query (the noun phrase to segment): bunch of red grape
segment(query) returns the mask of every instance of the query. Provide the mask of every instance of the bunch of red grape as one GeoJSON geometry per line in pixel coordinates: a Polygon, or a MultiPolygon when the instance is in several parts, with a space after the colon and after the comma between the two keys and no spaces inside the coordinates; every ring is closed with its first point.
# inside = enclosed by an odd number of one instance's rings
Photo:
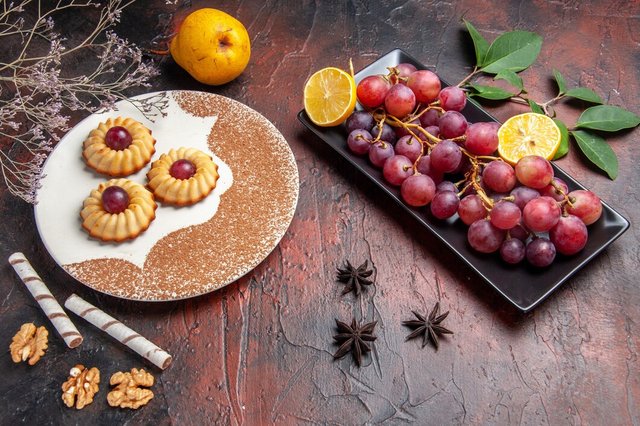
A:
{"type": "Polygon", "coordinates": [[[358,101],[366,110],[354,112],[346,121],[348,149],[356,155],[366,156],[375,167],[382,169],[382,175],[387,182],[399,188],[404,203],[417,208],[428,206],[432,217],[443,220],[453,218],[456,214],[468,226],[467,239],[473,249],[482,253],[499,252],[502,259],[509,264],[519,264],[524,258],[535,267],[545,267],[551,264],[558,252],[564,255],[574,255],[584,248],[588,237],[587,226],[598,220],[602,211],[601,201],[592,191],[580,190],[569,192],[566,183],[555,177],[550,162],[541,156],[524,156],[514,167],[495,155],[499,143],[498,132],[500,125],[495,122],[469,123],[461,112],[466,104],[466,94],[461,88],[454,86],[443,88],[437,74],[427,70],[417,70],[412,64],[402,64],[389,69],[388,75],[374,75],[364,78],[357,86],[358,101]]]}

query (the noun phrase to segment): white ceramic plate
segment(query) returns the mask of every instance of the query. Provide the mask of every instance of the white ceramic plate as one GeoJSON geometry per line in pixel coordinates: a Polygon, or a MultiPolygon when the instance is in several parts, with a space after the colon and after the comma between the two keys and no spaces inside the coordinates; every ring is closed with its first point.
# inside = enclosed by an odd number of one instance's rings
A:
{"type": "MultiPolygon", "coordinates": [[[[116,110],[90,115],[64,136],[47,159],[35,213],[37,227],[46,248],[58,264],[77,280],[98,291],[131,300],[158,301],[182,299],[210,292],[236,280],[257,266],[275,248],[291,222],[297,202],[299,187],[297,165],[286,140],[266,118],[243,104],[217,95],[203,92],[175,91],[147,94],[133,99],[162,95],[168,101],[164,116],[150,121],[129,101],[118,102],[116,110]],[[156,151],[151,162],[172,148],[195,147],[211,155],[219,167],[220,178],[214,191],[202,201],[192,206],[177,208],[159,203],[155,218],[148,230],[133,240],[121,243],[104,243],[91,237],[82,229],[79,215],[83,201],[98,184],[109,179],[87,167],[82,157],[82,143],[92,129],[108,118],[118,116],[132,117],[148,127],[156,140],[156,151]]],[[[145,185],[150,164],[127,178],[145,185]]]]}

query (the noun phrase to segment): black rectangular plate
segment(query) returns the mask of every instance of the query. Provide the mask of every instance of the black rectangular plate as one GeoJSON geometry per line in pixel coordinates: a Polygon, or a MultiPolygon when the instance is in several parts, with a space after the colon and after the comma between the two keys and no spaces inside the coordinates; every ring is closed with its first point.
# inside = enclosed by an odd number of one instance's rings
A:
{"type": "MultiPolygon", "coordinates": [[[[603,202],[603,216],[595,223],[589,226],[589,237],[586,247],[578,254],[570,257],[558,255],[552,265],[545,269],[536,269],[524,263],[516,266],[511,266],[502,261],[497,254],[486,255],[473,251],[468,245],[466,237],[466,227],[456,216],[448,221],[435,220],[425,209],[416,209],[406,205],[401,200],[398,188],[391,186],[383,179],[381,171],[370,164],[365,158],[356,156],[347,149],[345,125],[326,128],[316,126],[310,120],[303,109],[298,115],[299,120],[314,133],[366,176],[400,205],[421,224],[435,235],[511,303],[524,312],[531,310],[553,292],[571,276],[591,260],[629,228],[629,221],[603,202]]],[[[419,69],[427,68],[401,49],[395,49],[368,66],[355,75],[356,83],[368,75],[377,74],[386,74],[387,68],[402,63],[411,63],[419,69]]],[[[498,121],[479,106],[475,101],[471,100],[462,112],[469,122],[488,121],[498,121]]],[[[585,188],[559,168],[553,164],[555,175],[565,181],[571,190],[585,188]]],[[[443,87],[448,85],[443,81],[443,87]]]]}

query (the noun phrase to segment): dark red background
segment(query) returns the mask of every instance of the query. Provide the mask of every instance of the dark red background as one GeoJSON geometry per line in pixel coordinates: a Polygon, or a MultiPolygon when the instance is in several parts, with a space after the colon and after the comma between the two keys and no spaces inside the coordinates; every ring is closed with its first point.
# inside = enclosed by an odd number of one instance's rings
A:
{"type": "MultiPolygon", "coordinates": [[[[74,318],[86,341],[74,351],[66,348],[6,261],[0,272],[0,343],[8,350],[0,359],[0,422],[104,424],[317,423],[418,423],[637,424],[640,420],[639,309],[637,223],[640,219],[637,164],[640,159],[637,130],[608,138],[620,161],[620,175],[614,183],[584,163],[576,148],[557,164],[631,220],[633,228],[531,313],[520,314],[396,207],[296,121],[305,81],[312,72],[325,66],[347,67],[351,57],[357,70],[398,46],[455,83],[472,70],[473,48],[460,20],[465,16],[489,39],[516,27],[544,35],[543,49],[535,65],[521,74],[532,97],[541,102],[556,95],[551,70],[560,70],[570,86],[590,86],[607,102],[640,113],[640,2],[394,1],[368,2],[193,2],[193,9],[209,4],[235,16],[246,25],[252,40],[252,60],[242,77],[222,87],[198,85],[168,57],[159,64],[162,70],[152,89],[190,89],[208,91],[236,99],[261,112],[285,135],[297,159],[300,175],[300,197],[293,223],[277,249],[252,273],[221,291],[191,300],[157,304],[127,302],[96,293],[69,278],[44,250],[35,227],[32,207],[0,189],[0,259],[23,250],[60,302],[75,291],[172,353],[175,363],[163,373],[80,319],[74,318]],[[332,361],[334,318],[350,320],[352,315],[378,321],[375,351],[360,370],[347,359],[332,361]],[[138,411],[112,409],[106,404],[107,381],[112,372],[144,366],[156,374],[155,399],[138,411]],[[442,290],[441,305],[451,312],[444,324],[456,333],[443,340],[439,352],[404,339],[408,331],[401,324],[414,308],[425,313],[438,299],[438,285],[442,290]],[[75,363],[98,367],[104,377],[95,403],[78,412],[62,405],[60,386],[75,363]],[[12,364],[7,346],[22,322],[44,324],[52,331],[48,354],[34,367],[12,364]],[[340,297],[341,287],[334,283],[335,269],[346,258],[357,264],[369,258],[375,266],[376,283],[359,302],[350,295],[340,297]]],[[[156,35],[159,16],[175,9],[161,0],[136,3],[125,12],[117,32],[144,47],[156,35]]],[[[88,10],[85,15],[62,15],[57,20],[71,40],[94,14],[88,10]]],[[[493,104],[487,107],[500,121],[524,110],[522,106],[493,104]]],[[[557,112],[570,126],[576,121],[581,103],[561,103],[557,112]]]]}

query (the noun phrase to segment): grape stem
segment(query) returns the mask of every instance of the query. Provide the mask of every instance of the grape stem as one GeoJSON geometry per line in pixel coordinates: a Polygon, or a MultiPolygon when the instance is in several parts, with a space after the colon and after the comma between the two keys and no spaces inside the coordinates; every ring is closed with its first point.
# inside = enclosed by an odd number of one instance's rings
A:
{"type": "Polygon", "coordinates": [[[562,194],[564,199],[563,202],[564,203],[570,207],[573,207],[573,204],[570,198],[567,193],[564,192],[563,188],[559,185],[552,179],[551,183],[550,184],[555,190],[558,194],[562,194]]]}
{"type": "MultiPolygon", "coordinates": [[[[413,127],[424,133],[428,138],[432,138],[440,141],[439,139],[429,133],[425,130],[419,125],[409,123],[405,123],[398,119],[394,116],[390,115],[389,124],[396,127],[402,127],[408,131],[413,138],[420,142],[421,146],[421,150],[419,156],[413,164],[413,174],[416,175],[420,174],[417,169],[417,165],[420,160],[424,155],[425,151],[425,144],[430,149],[436,144],[432,145],[427,141],[423,140],[416,135],[412,130],[413,127]]],[[[410,120],[413,121],[412,117],[410,120]]]]}
{"type": "MultiPolygon", "coordinates": [[[[461,152],[465,155],[472,160],[476,161],[476,163],[480,163],[478,160],[483,160],[492,161],[496,160],[500,161],[504,161],[503,159],[499,157],[489,156],[480,156],[473,154],[468,151],[463,147],[460,147],[461,152]]],[[[457,139],[459,138],[456,138],[452,139],[454,142],[461,141],[457,139]]],[[[464,139],[460,140],[464,142],[464,139]]],[[[484,164],[484,162],[483,162],[480,164],[484,164]]]]}
{"type": "MultiPolygon", "coordinates": [[[[489,212],[493,207],[494,203],[486,194],[484,190],[478,182],[478,173],[480,169],[480,164],[473,155],[468,153],[472,167],[468,175],[469,184],[473,187],[487,209],[489,212]]],[[[466,185],[465,189],[469,186],[470,185],[466,185]]]]}
{"type": "Polygon", "coordinates": [[[476,75],[481,72],[478,68],[479,67],[475,66],[472,72],[468,75],[461,81],[457,84],[457,87],[461,88],[463,86],[472,78],[476,75]]]}
{"type": "Polygon", "coordinates": [[[563,209],[563,215],[567,215],[570,214],[567,210],[567,206],[571,207],[575,207],[573,203],[577,200],[573,197],[567,197],[569,196],[565,194],[565,197],[563,209]]]}
{"type": "Polygon", "coordinates": [[[430,104],[423,110],[418,114],[412,114],[409,121],[413,121],[415,119],[419,119],[423,114],[432,109],[434,109],[440,112],[440,113],[444,113],[446,111],[441,107],[439,106],[440,102],[441,101],[437,100],[430,104]]]}
{"type": "Polygon", "coordinates": [[[476,191],[478,196],[480,197],[488,211],[489,211],[493,208],[494,204],[493,200],[489,198],[476,180],[472,181],[473,186],[476,191]]]}
{"type": "MultiPolygon", "coordinates": [[[[392,115],[387,115],[386,122],[393,127],[402,127],[415,139],[421,143],[421,151],[413,165],[413,171],[414,175],[420,174],[417,169],[417,166],[420,160],[425,154],[425,144],[429,150],[431,150],[435,145],[441,141],[441,140],[427,131],[420,125],[410,123],[417,118],[412,115],[406,119],[409,123],[403,121],[392,115]],[[424,140],[416,135],[413,130],[416,130],[423,134],[429,140],[424,140]],[[428,141],[434,142],[432,144],[428,141]]],[[[438,107],[432,107],[430,106],[421,113],[421,114],[430,108],[434,108],[441,109],[438,107]]]]}
{"type": "MultiPolygon", "coordinates": [[[[431,148],[442,140],[428,132],[418,124],[407,123],[400,120],[392,115],[387,115],[386,123],[394,127],[402,127],[410,133],[414,137],[422,142],[427,144],[431,148]],[[412,129],[417,130],[429,139],[434,144],[431,144],[427,141],[425,141],[420,138],[414,133],[412,129]]],[[[412,116],[411,121],[414,119],[412,116]]]]}
{"type": "Polygon", "coordinates": [[[504,161],[503,159],[499,157],[489,156],[476,156],[474,157],[480,160],[495,161],[504,161]]]}
{"type": "Polygon", "coordinates": [[[529,105],[529,100],[533,101],[541,107],[545,115],[550,116],[555,115],[550,112],[550,107],[559,100],[566,96],[563,94],[559,94],[553,98],[546,101],[547,102],[539,103],[534,100],[530,98],[525,98],[519,95],[511,97],[512,98],[507,99],[512,102],[525,105],[529,105]]]}
{"type": "MultiPolygon", "coordinates": [[[[469,188],[472,184],[472,182],[469,182],[457,193],[458,197],[462,197],[464,194],[469,188]]],[[[461,181],[462,182],[466,182],[466,178],[465,180],[461,181]]]]}
{"type": "MultiPolygon", "coordinates": [[[[529,101],[535,102],[537,104],[541,107],[545,115],[551,117],[555,116],[555,111],[550,110],[551,106],[558,101],[567,96],[563,93],[560,93],[556,96],[546,101],[541,103],[534,100],[530,98],[523,97],[519,94],[515,96],[508,98],[509,101],[516,103],[525,105],[529,105],[529,101]]],[[[463,79],[457,86],[461,88],[467,84],[473,77],[482,72],[476,65],[472,72],[463,79]]]]}
{"type": "Polygon", "coordinates": [[[381,115],[381,118],[377,118],[376,114],[377,115],[380,115],[380,114],[373,110],[372,114],[376,120],[377,121],[378,133],[376,137],[369,143],[374,144],[377,142],[381,139],[383,125],[384,125],[386,118],[386,114],[383,112],[381,115]]]}
{"type": "Polygon", "coordinates": [[[386,78],[389,82],[394,77],[396,78],[398,82],[402,82],[406,83],[408,81],[408,77],[400,77],[400,71],[396,68],[398,67],[388,67],[386,68],[390,71],[389,72],[386,77],[386,78]]]}

